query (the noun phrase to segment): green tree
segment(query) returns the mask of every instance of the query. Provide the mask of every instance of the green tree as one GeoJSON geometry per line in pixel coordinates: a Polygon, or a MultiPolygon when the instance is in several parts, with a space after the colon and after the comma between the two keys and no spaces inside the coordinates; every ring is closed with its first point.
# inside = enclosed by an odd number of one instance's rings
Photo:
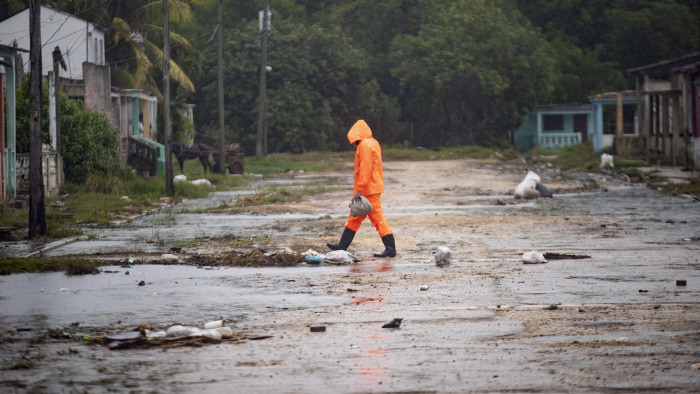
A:
{"type": "MultiPolygon", "coordinates": [[[[345,137],[346,129],[361,116],[378,130],[395,130],[399,112],[398,103],[381,92],[368,67],[367,57],[361,50],[354,48],[350,40],[338,27],[326,28],[316,25],[308,27],[283,19],[273,21],[268,54],[272,71],[268,73],[268,146],[270,152],[296,152],[332,149],[349,146],[345,137]]],[[[236,30],[225,30],[224,48],[225,122],[227,129],[227,141],[241,142],[247,151],[253,151],[257,122],[258,78],[260,54],[258,24],[256,19],[236,30]]],[[[196,101],[195,118],[208,129],[216,130],[218,117],[217,101],[215,44],[204,48],[204,70],[210,70],[203,75],[196,101]]]]}
{"type": "Polygon", "coordinates": [[[700,21],[689,6],[680,4],[673,0],[648,0],[644,1],[628,0],[618,0],[606,15],[606,20],[610,28],[605,35],[606,42],[604,54],[605,58],[617,61],[623,69],[633,68],[679,57],[691,52],[700,50],[700,21]]]}
{"type": "Polygon", "coordinates": [[[410,122],[413,128],[422,132],[415,136],[415,144],[438,146],[445,144],[488,144],[506,136],[507,132],[518,126],[518,110],[547,100],[553,91],[556,76],[554,54],[545,39],[516,14],[507,13],[490,2],[474,1],[460,1],[447,4],[434,1],[418,34],[397,37],[392,48],[396,66],[391,70],[400,83],[404,119],[410,122]]]}
{"type": "MultiPolygon", "coordinates": [[[[142,89],[160,95],[164,55],[162,50],[163,34],[163,0],[112,0],[107,2],[100,0],[55,0],[45,2],[59,9],[86,19],[107,29],[105,40],[105,57],[110,66],[112,85],[124,88],[142,89]]],[[[170,77],[186,91],[190,92],[194,91],[194,85],[187,74],[174,59],[180,58],[186,59],[195,53],[191,43],[184,37],[171,30],[169,35],[172,48],[176,48],[170,61],[170,77]]],[[[182,25],[192,21],[192,4],[199,4],[202,0],[170,0],[170,22],[182,25]]]]}
{"type": "MultiPolygon", "coordinates": [[[[100,112],[93,112],[85,108],[81,101],[69,99],[62,91],[60,96],[61,106],[61,152],[64,164],[64,172],[66,180],[76,183],[84,183],[90,173],[108,173],[119,167],[119,151],[116,145],[117,141],[117,131],[106,115],[100,112]]],[[[16,143],[18,153],[29,153],[29,84],[27,75],[21,87],[17,92],[17,126],[16,143]]],[[[52,143],[49,136],[48,87],[45,83],[42,88],[42,143],[47,144],[52,143]]]]}

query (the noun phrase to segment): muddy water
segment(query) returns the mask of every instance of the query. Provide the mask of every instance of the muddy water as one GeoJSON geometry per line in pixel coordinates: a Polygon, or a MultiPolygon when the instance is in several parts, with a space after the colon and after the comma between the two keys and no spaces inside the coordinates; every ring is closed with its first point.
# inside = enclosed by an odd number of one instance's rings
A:
{"type": "MultiPolygon", "coordinates": [[[[0,282],[0,320],[2,327],[80,323],[74,330],[94,334],[141,325],[195,324],[226,318],[238,334],[270,336],[265,340],[193,348],[116,351],[83,345],[80,341],[31,342],[44,333],[40,329],[5,335],[1,355],[5,386],[12,392],[130,391],[135,392],[312,392],[464,391],[511,392],[698,391],[700,376],[692,366],[700,361],[700,266],[698,262],[700,210],[694,201],[635,187],[619,187],[593,193],[557,195],[554,199],[508,205],[496,204],[507,195],[471,196],[438,186],[405,205],[389,195],[385,210],[404,247],[397,258],[381,265],[364,250],[373,234],[359,233],[353,247],[364,257],[359,266],[276,269],[227,269],[209,270],[178,266],[112,267],[100,275],[67,278],[64,274],[14,275],[0,282]],[[583,254],[591,257],[583,260],[553,260],[541,265],[523,265],[519,257],[526,250],[583,254]],[[456,259],[450,267],[438,268],[430,261],[434,243],[451,245],[456,259]],[[22,358],[36,362],[35,369],[11,369],[22,358]],[[404,318],[400,330],[381,329],[392,318],[404,318]],[[325,333],[309,332],[312,325],[325,325],[325,333]],[[687,280],[687,286],[677,286],[677,279],[687,280]],[[414,219],[427,227],[414,228],[414,219]]],[[[75,243],[56,249],[55,254],[107,248],[156,248],[143,240],[158,235],[183,239],[198,235],[230,233],[309,238],[310,242],[322,243],[311,227],[272,225],[280,222],[314,220],[332,209],[321,207],[312,215],[236,215],[161,214],[143,218],[123,228],[105,230],[98,240],[75,243]]]]}
{"type": "Polygon", "coordinates": [[[0,278],[0,320],[5,327],[30,328],[38,331],[53,326],[68,326],[75,323],[81,326],[112,328],[135,327],[146,323],[154,326],[171,325],[176,323],[199,326],[208,321],[221,319],[235,321],[247,315],[280,310],[309,308],[332,305],[342,302],[339,298],[322,292],[320,288],[313,286],[314,278],[324,274],[346,271],[346,267],[306,267],[277,269],[263,268],[234,268],[204,269],[188,266],[137,265],[127,268],[112,266],[101,267],[102,274],[70,276],[61,273],[35,274],[20,274],[0,278]]]}

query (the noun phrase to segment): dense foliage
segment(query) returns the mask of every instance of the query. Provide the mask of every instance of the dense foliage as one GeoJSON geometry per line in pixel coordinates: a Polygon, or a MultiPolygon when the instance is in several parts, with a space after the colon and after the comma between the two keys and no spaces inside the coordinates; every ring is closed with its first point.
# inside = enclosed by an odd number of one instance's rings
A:
{"type": "MultiPolygon", "coordinates": [[[[453,0],[269,0],[272,11],[272,31],[269,38],[267,93],[268,153],[349,149],[344,133],[359,118],[366,119],[382,144],[436,147],[458,144],[501,144],[519,124],[521,110],[541,104],[586,101],[590,95],[633,87],[624,70],[685,55],[700,50],[700,4],[695,0],[453,0]]],[[[157,76],[162,43],[160,0],[117,1],[85,0],[46,0],[49,4],[97,23],[109,30],[107,56],[113,68],[113,82],[133,86],[138,82],[157,91],[163,80],[157,76]]],[[[218,0],[171,0],[171,42],[176,76],[175,102],[195,103],[195,132],[218,137],[217,42],[215,38],[218,0]]],[[[257,133],[261,44],[257,18],[262,1],[223,0],[225,127],[226,143],[240,142],[247,153],[254,152],[257,133]]],[[[11,0],[0,6],[0,13],[10,13],[17,1],[11,0]]]]}
{"type": "MultiPolygon", "coordinates": [[[[487,145],[502,142],[520,123],[519,111],[538,104],[586,101],[589,95],[633,87],[624,70],[700,50],[700,7],[692,1],[674,0],[645,1],[613,0],[567,1],[464,0],[447,2],[436,0],[360,0],[348,1],[270,0],[273,26],[268,54],[268,123],[270,152],[336,149],[348,149],[344,133],[357,118],[365,118],[383,143],[434,147],[468,143],[487,145]]],[[[239,0],[224,0],[224,49],[227,140],[240,141],[248,152],[253,152],[257,125],[260,42],[257,15],[260,4],[239,0]]],[[[216,41],[201,46],[204,73],[194,81],[198,90],[190,97],[197,104],[195,115],[198,132],[214,133],[218,126],[216,86],[216,41]]],[[[206,1],[192,9],[198,23],[186,28],[193,38],[214,28],[216,1],[206,1]]]]}
{"type": "MultiPolygon", "coordinates": [[[[61,107],[61,152],[64,164],[64,173],[67,181],[83,184],[91,173],[107,173],[119,167],[119,152],[117,146],[117,130],[104,113],[87,110],[81,101],[69,99],[65,94],[61,93],[60,99],[61,107]]],[[[17,132],[16,145],[18,153],[28,153],[30,149],[29,142],[29,86],[28,75],[17,93],[17,132]]],[[[50,144],[47,84],[44,84],[42,91],[42,140],[44,144],[50,144]]]]}

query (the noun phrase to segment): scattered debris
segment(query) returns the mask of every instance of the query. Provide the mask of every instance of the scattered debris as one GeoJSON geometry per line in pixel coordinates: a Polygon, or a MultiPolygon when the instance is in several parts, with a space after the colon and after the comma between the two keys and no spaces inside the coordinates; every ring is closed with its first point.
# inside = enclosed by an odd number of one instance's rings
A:
{"type": "Polygon", "coordinates": [[[213,184],[207,179],[201,178],[203,179],[199,179],[191,181],[192,184],[198,186],[205,185],[210,186],[213,184]]]}
{"type": "Polygon", "coordinates": [[[429,286],[427,285],[421,285],[420,288],[421,291],[425,291],[429,289],[429,286]]]}
{"type": "Polygon", "coordinates": [[[90,343],[101,344],[115,350],[138,348],[165,347],[196,346],[201,346],[205,344],[212,344],[227,341],[236,342],[244,338],[237,337],[231,328],[223,325],[223,320],[210,322],[205,324],[203,329],[196,327],[190,327],[179,325],[170,326],[166,331],[155,331],[145,325],[140,326],[137,330],[127,332],[97,337],[88,338],[90,343]]]}
{"type": "Polygon", "coordinates": [[[160,256],[162,260],[168,260],[172,261],[173,260],[177,261],[178,260],[178,256],[171,254],[163,254],[160,256]]]}
{"type": "Polygon", "coordinates": [[[312,255],[305,256],[303,261],[308,264],[314,265],[318,265],[324,262],[326,260],[323,256],[316,254],[312,255]]]}
{"type": "Polygon", "coordinates": [[[640,289],[639,292],[642,293],[646,293],[650,291],[649,289],[640,289]]]}
{"type": "Polygon", "coordinates": [[[539,176],[535,173],[529,170],[526,175],[524,180],[517,186],[514,193],[514,197],[517,198],[531,199],[540,197],[540,193],[536,190],[536,186],[541,180],[539,176]]]}
{"type": "Polygon", "coordinates": [[[605,153],[601,154],[601,159],[600,168],[609,167],[614,167],[613,158],[613,156],[605,153]]]}
{"type": "Polygon", "coordinates": [[[547,261],[543,254],[537,252],[533,250],[534,251],[527,252],[522,255],[522,260],[524,264],[537,264],[546,263],[547,261]]]}
{"type": "Polygon", "coordinates": [[[402,322],[403,319],[401,318],[394,318],[393,320],[383,325],[382,328],[400,328],[400,326],[402,322]]]}
{"type": "Polygon", "coordinates": [[[330,262],[344,264],[349,264],[358,261],[357,259],[348,252],[344,250],[336,250],[326,254],[325,259],[330,262]]]}
{"type": "Polygon", "coordinates": [[[676,280],[676,286],[687,286],[687,281],[685,280],[676,280]]]}
{"type": "Polygon", "coordinates": [[[451,264],[451,257],[452,257],[450,248],[443,246],[439,246],[435,253],[435,262],[438,267],[442,267],[451,264]]]}
{"type": "Polygon", "coordinates": [[[546,260],[572,259],[580,259],[591,258],[591,256],[585,255],[572,254],[564,253],[555,253],[547,252],[543,254],[543,255],[546,260]]]}
{"type": "Polygon", "coordinates": [[[310,329],[311,332],[325,332],[326,330],[326,326],[311,326],[310,329]]]}
{"type": "Polygon", "coordinates": [[[535,187],[536,191],[540,194],[540,197],[547,198],[553,198],[553,194],[551,190],[546,186],[538,182],[535,187]]]}

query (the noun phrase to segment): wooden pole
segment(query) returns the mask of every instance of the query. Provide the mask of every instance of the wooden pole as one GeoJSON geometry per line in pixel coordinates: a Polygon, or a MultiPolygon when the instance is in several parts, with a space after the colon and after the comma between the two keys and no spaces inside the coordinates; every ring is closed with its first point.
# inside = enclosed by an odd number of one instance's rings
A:
{"type": "Polygon", "coordinates": [[[219,172],[224,175],[226,171],[225,164],[225,149],[224,126],[224,115],[223,72],[223,40],[222,9],[222,0],[218,0],[217,13],[217,33],[218,49],[217,53],[218,83],[218,99],[219,121],[219,156],[218,158],[219,172]]]}
{"type": "Polygon", "coordinates": [[[41,0],[30,0],[30,62],[31,66],[30,83],[30,115],[29,120],[30,142],[30,198],[28,235],[30,239],[46,235],[46,227],[42,162],[42,144],[41,135],[42,113],[42,97],[41,86],[42,82],[41,23],[40,19],[41,5],[41,0]]]}
{"type": "Polygon", "coordinates": [[[258,124],[256,146],[256,156],[262,156],[267,154],[265,137],[266,135],[266,109],[267,105],[266,90],[267,46],[267,40],[269,32],[269,0],[264,0],[264,6],[261,29],[261,54],[260,77],[259,105],[258,124]]]}
{"type": "Polygon", "coordinates": [[[174,186],[172,162],[172,143],[170,111],[170,89],[169,68],[170,56],[169,33],[169,0],[163,0],[163,7],[164,33],[164,51],[163,78],[164,112],[163,110],[164,118],[165,166],[166,189],[167,193],[171,196],[175,195],[174,186]]]}
{"type": "MultiPolygon", "coordinates": [[[[4,98],[4,74],[0,72],[0,204],[6,200],[6,185],[5,160],[5,121],[4,98]]],[[[10,76],[11,79],[13,76],[10,76]]]]}

